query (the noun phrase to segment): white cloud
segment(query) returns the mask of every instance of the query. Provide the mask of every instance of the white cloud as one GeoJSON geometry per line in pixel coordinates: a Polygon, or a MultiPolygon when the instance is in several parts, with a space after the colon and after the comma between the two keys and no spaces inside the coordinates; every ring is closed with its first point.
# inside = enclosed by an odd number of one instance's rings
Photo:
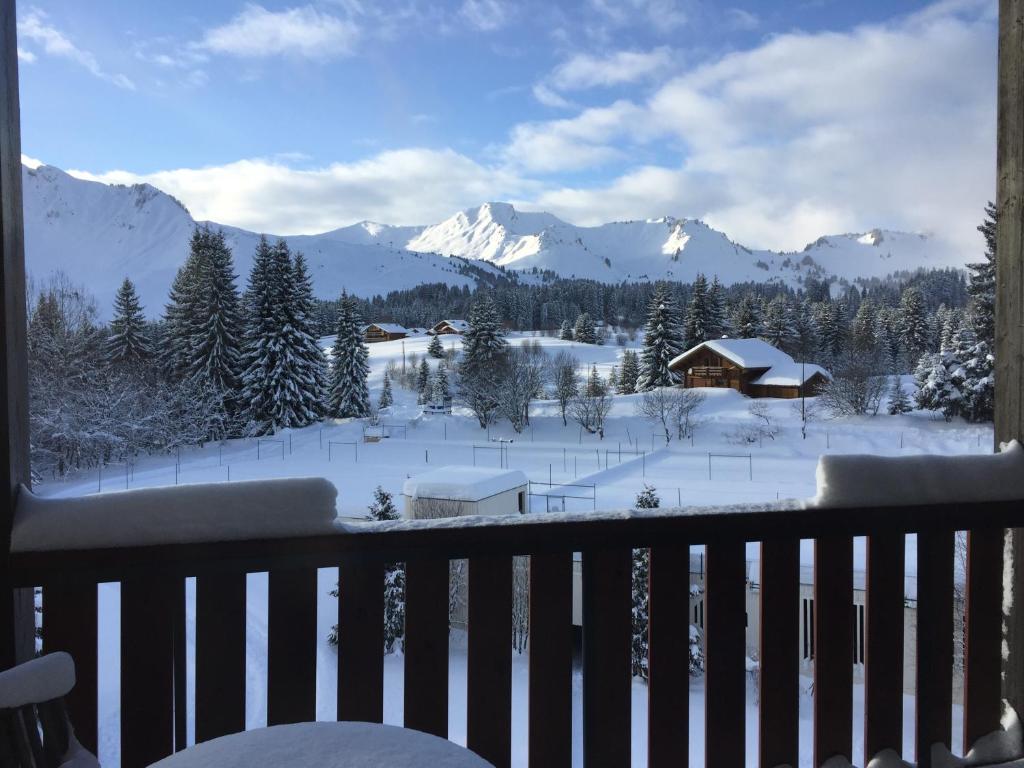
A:
{"type": "Polygon", "coordinates": [[[470,25],[481,31],[490,32],[501,28],[509,21],[510,10],[504,0],[464,0],[458,14],[470,25]]]}
{"type": "Polygon", "coordinates": [[[678,0],[590,0],[589,4],[598,14],[599,22],[588,24],[586,30],[591,36],[600,39],[606,39],[614,29],[638,26],[647,27],[656,34],[667,36],[674,32],[687,23],[688,17],[678,0]]]}
{"type": "Polygon", "coordinates": [[[760,20],[757,15],[749,11],[739,8],[731,8],[726,11],[726,16],[730,27],[734,29],[745,31],[751,31],[760,27],[760,20]]]}
{"type": "Polygon", "coordinates": [[[353,21],[324,13],[311,6],[290,8],[280,11],[270,11],[258,4],[248,4],[239,14],[226,24],[207,31],[198,47],[212,52],[246,58],[256,58],[280,55],[291,55],[313,59],[327,59],[351,54],[360,33],[359,27],[353,21]]]}
{"type": "Polygon", "coordinates": [[[603,56],[595,56],[588,54],[578,54],[558,66],[547,79],[547,83],[556,90],[561,91],[579,90],[597,87],[604,87],[636,82],[661,73],[670,67],[672,62],[672,52],[666,47],[661,47],[648,51],[619,51],[603,56]]]}
{"type": "Polygon", "coordinates": [[[532,92],[537,101],[546,106],[562,109],[569,109],[575,107],[575,104],[553,90],[545,83],[541,82],[533,86],[532,92]]]}
{"type": "Polygon", "coordinates": [[[664,83],[645,103],[619,102],[566,119],[515,126],[505,151],[510,162],[531,171],[592,168],[616,157],[628,159],[629,146],[654,143],[679,158],[668,168],[643,167],[592,188],[558,188],[541,194],[538,203],[570,218],[590,222],[610,216],[648,217],[669,214],[702,216],[751,246],[795,249],[829,231],[857,231],[877,226],[932,232],[950,239],[969,253],[979,248],[975,227],[984,203],[994,195],[996,24],[990,1],[958,0],[886,24],[863,26],[844,33],[781,34],[750,50],[732,53],[686,72],[664,83]]]}
{"type": "Polygon", "coordinates": [[[440,221],[455,211],[488,200],[533,195],[539,187],[508,172],[484,166],[452,150],[407,149],[384,152],[354,163],[338,163],[322,168],[300,170],[274,159],[249,159],[218,166],[196,169],[177,169],[145,174],[117,171],[96,174],[84,171],[69,171],[73,175],[90,180],[127,184],[148,182],[182,200],[196,218],[282,235],[321,232],[365,218],[390,223],[419,224],[440,221]]]}
{"type": "MultiPolygon", "coordinates": [[[[48,22],[48,14],[38,9],[30,9],[20,17],[17,23],[17,31],[20,41],[30,41],[47,55],[66,59],[75,63],[84,68],[96,77],[107,81],[123,89],[134,90],[135,86],[132,80],[123,74],[106,72],[100,65],[92,53],[77,46],[62,32],[48,22]]],[[[36,52],[19,48],[18,55],[22,60],[30,62],[35,60],[36,52]]]]}
{"type": "Polygon", "coordinates": [[[39,166],[44,165],[43,161],[37,159],[24,154],[21,154],[21,160],[22,164],[31,169],[39,168],[39,166]]]}

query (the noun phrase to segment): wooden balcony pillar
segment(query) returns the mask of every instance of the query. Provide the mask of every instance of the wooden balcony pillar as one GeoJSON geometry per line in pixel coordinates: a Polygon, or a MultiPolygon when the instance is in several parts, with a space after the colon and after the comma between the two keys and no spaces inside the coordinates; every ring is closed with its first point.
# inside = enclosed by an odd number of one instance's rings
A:
{"type": "MultiPolygon", "coordinates": [[[[995,352],[996,364],[995,440],[997,449],[1000,442],[1024,438],[1024,289],[1024,0],[1000,0],[997,141],[997,208],[999,212],[997,251],[996,324],[995,352]]],[[[1011,605],[1004,619],[1007,654],[1003,662],[1003,695],[1018,712],[1024,712],[1024,594],[1024,528],[1007,531],[1004,568],[1008,569],[1014,598],[1003,603],[1011,605]]]]}
{"type": "Polygon", "coordinates": [[[34,616],[31,590],[11,591],[9,574],[10,534],[18,485],[30,483],[29,461],[26,314],[21,171],[20,119],[15,9],[14,0],[0,0],[0,154],[0,328],[0,433],[0,470],[3,493],[0,503],[0,670],[13,665],[16,661],[30,658],[34,650],[34,616]]]}

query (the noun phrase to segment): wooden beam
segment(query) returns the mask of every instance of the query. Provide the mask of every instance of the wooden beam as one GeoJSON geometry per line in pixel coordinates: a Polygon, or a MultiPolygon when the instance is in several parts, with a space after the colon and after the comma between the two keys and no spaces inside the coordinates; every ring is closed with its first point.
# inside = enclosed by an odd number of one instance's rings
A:
{"type": "Polygon", "coordinates": [[[0,470],[4,495],[0,501],[0,618],[0,669],[9,667],[17,660],[31,658],[34,650],[34,618],[31,592],[12,592],[9,574],[10,535],[18,485],[30,483],[29,457],[25,279],[21,174],[20,118],[15,8],[15,0],[0,0],[0,79],[0,253],[0,387],[0,431],[4,435],[0,445],[0,470]]]}
{"type": "MultiPolygon", "coordinates": [[[[998,212],[995,363],[995,440],[997,449],[1000,442],[1024,437],[1024,0],[1000,0],[997,129],[997,186],[996,203],[998,212]]],[[[1012,606],[1004,619],[1006,657],[1003,664],[1003,695],[1018,712],[1024,711],[1024,609],[1019,599],[1003,600],[1012,606]]],[[[1014,595],[1024,595],[1024,530],[1016,529],[1007,533],[1004,568],[1008,569],[1014,595]]]]}

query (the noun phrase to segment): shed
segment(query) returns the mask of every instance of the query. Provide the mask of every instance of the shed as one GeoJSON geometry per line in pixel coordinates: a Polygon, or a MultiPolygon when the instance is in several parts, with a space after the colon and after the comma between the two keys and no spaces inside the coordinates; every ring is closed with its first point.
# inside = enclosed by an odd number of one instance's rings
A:
{"type": "Polygon", "coordinates": [[[456,334],[461,335],[466,333],[469,329],[469,325],[467,321],[459,319],[441,320],[431,328],[429,333],[435,335],[456,334]]]}
{"type": "Polygon", "coordinates": [[[452,465],[428,471],[407,479],[402,487],[405,500],[404,515],[406,519],[418,519],[475,515],[509,515],[525,513],[528,481],[523,471],[452,465]]]}
{"type": "Polygon", "coordinates": [[[390,323],[370,323],[364,329],[364,340],[368,343],[372,343],[386,341],[390,341],[404,338],[410,334],[408,329],[398,324],[390,323]]]}

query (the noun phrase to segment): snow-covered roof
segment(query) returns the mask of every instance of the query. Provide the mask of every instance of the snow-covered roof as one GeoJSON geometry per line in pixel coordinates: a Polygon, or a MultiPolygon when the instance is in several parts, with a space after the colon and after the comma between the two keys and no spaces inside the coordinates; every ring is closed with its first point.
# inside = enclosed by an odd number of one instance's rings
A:
{"type": "Polygon", "coordinates": [[[398,324],[392,323],[379,323],[375,322],[369,324],[364,328],[364,332],[371,327],[375,327],[387,333],[401,333],[406,334],[408,333],[408,329],[398,324]]]}
{"type": "Polygon", "coordinates": [[[488,498],[504,492],[516,489],[527,485],[528,481],[523,471],[452,465],[443,467],[419,474],[406,480],[403,486],[403,494],[408,497],[442,499],[474,502],[488,498]]]}
{"type": "Polygon", "coordinates": [[[794,362],[787,353],[760,339],[752,338],[723,338],[704,342],[686,351],[672,360],[668,365],[673,368],[702,348],[707,348],[746,369],[769,368],[774,366],[794,362]]]}
{"type": "Polygon", "coordinates": [[[432,329],[436,329],[443,325],[447,325],[460,332],[468,331],[470,326],[466,320],[458,319],[448,319],[440,321],[434,325],[432,329]]]}
{"type": "Polygon", "coordinates": [[[830,373],[823,368],[815,364],[791,361],[787,363],[782,363],[775,365],[755,379],[751,383],[756,385],[777,386],[799,386],[805,383],[819,373],[828,380],[832,378],[830,373]]]}

